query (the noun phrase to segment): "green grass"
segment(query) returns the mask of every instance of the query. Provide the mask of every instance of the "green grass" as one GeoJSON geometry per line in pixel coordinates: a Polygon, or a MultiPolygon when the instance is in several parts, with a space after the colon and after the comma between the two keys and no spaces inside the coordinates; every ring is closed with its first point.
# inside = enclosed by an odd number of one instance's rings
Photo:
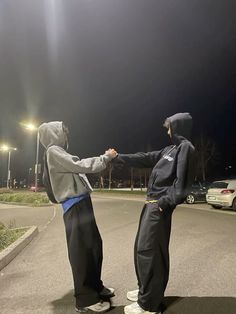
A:
{"type": "MultiPolygon", "coordinates": [[[[49,204],[49,200],[46,194],[47,193],[37,192],[36,193],[31,191],[20,190],[0,189],[0,202],[7,202],[27,204],[36,205],[34,206],[40,205],[49,204]]],[[[120,190],[96,189],[93,191],[100,194],[121,195],[145,195],[145,191],[130,191],[124,190],[126,191],[120,190]]]]}
{"type": "Polygon", "coordinates": [[[20,190],[16,192],[15,189],[13,192],[12,190],[5,192],[6,191],[2,192],[0,189],[0,201],[5,202],[23,203],[26,204],[32,204],[36,205],[47,204],[49,203],[49,200],[45,193],[36,192],[24,191],[20,191],[20,190]]]}
{"type": "Polygon", "coordinates": [[[0,222],[0,252],[17,240],[20,237],[29,229],[27,228],[15,229],[11,229],[6,227],[0,222]]]}

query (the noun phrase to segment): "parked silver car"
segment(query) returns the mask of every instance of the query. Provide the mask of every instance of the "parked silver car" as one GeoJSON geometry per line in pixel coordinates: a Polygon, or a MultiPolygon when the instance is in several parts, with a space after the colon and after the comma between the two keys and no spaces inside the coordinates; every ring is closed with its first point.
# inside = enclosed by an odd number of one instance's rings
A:
{"type": "Polygon", "coordinates": [[[216,181],[211,184],[206,196],[207,203],[211,205],[214,208],[230,207],[234,210],[236,211],[236,180],[225,180],[223,181],[216,181]]]}

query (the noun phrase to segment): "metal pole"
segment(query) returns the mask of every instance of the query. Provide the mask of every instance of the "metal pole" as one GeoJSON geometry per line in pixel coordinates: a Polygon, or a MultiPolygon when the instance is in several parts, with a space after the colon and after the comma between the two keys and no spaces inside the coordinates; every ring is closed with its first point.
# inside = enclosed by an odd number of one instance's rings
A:
{"type": "Polygon", "coordinates": [[[29,168],[28,175],[28,187],[30,187],[31,183],[31,174],[32,168],[29,168]]]}
{"type": "Polygon", "coordinates": [[[133,175],[133,168],[131,168],[131,190],[132,192],[134,188],[133,175]]]}
{"type": "Polygon", "coordinates": [[[38,184],[38,167],[39,151],[39,133],[37,130],[37,136],[36,151],[36,157],[35,172],[35,192],[37,192],[38,184]]]}
{"type": "Polygon", "coordinates": [[[112,171],[112,166],[110,162],[109,167],[109,190],[111,190],[112,180],[112,175],[111,177],[112,171]]]}
{"type": "Polygon", "coordinates": [[[7,189],[11,188],[10,187],[9,185],[10,181],[10,162],[11,154],[11,150],[9,150],[8,155],[8,160],[7,175],[7,189]]]}

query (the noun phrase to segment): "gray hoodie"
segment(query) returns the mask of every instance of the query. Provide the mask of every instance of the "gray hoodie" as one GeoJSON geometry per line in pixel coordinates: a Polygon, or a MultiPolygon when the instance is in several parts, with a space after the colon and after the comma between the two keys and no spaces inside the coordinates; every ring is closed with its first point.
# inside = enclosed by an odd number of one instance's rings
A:
{"type": "Polygon", "coordinates": [[[80,160],[78,156],[71,155],[64,149],[66,142],[66,136],[63,130],[63,122],[59,121],[52,121],[54,122],[44,123],[39,127],[39,137],[41,144],[46,148],[46,155],[50,179],[52,188],[55,198],[59,203],[69,198],[92,192],[92,188],[85,174],[88,173],[96,173],[105,169],[108,163],[112,158],[106,155],[102,155],[98,157],[87,158],[80,160]]]}

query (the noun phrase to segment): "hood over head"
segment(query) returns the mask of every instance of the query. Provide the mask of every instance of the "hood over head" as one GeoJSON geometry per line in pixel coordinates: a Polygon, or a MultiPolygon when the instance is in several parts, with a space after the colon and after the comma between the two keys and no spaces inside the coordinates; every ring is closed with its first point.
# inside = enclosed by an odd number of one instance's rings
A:
{"type": "Polygon", "coordinates": [[[183,140],[188,139],[186,140],[191,140],[192,128],[192,118],[190,114],[188,113],[178,113],[174,115],[169,117],[165,120],[164,126],[168,128],[170,125],[171,133],[171,138],[174,144],[179,145],[183,140]]]}
{"type": "Polygon", "coordinates": [[[59,146],[63,148],[65,148],[65,147],[67,143],[67,136],[64,131],[63,126],[63,122],[61,121],[51,121],[53,122],[44,123],[40,125],[38,130],[39,132],[39,138],[42,145],[46,148],[48,148],[53,145],[59,146]]]}

